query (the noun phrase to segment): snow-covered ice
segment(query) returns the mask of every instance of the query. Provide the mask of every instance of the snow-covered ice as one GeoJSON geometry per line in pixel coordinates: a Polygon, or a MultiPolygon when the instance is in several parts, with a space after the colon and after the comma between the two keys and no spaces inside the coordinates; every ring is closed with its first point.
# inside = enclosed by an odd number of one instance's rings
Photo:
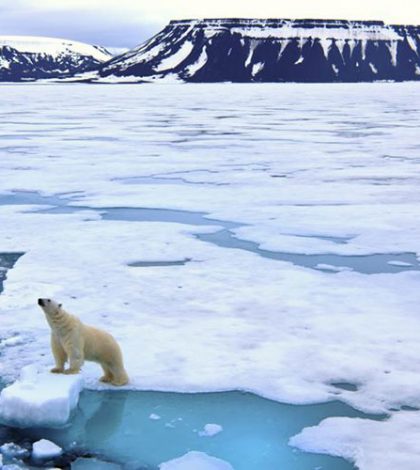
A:
{"type": "Polygon", "coordinates": [[[233,467],[229,464],[220,459],[208,455],[202,452],[192,451],[183,456],[161,464],[158,469],[162,470],[233,470],[233,467]]]}
{"type": "Polygon", "coordinates": [[[304,429],[301,433],[290,440],[290,444],[308,452],[326,453],[332,455],[343,457],[355,463],[358,469],[381,470],[385,468],[400,468],[406,470],[418,470],[419,466],[418,461],[419,456],[420,424],[418,409],[417,412],[409,411],[401,411],[393,415],[388,421],[382,422],[356,418],[329,418],[323,421],[317,426],[304,429]]]}
{"type": "Polygon", "coordinates": [[[29,451],[26,449],[12,442],[7,442],[0,446],[0,455],[2,456],[15,458],[19,458],[26,457],[29,455],[29,451]]]}
{"type": "MultiPolygon", "coordinates": [[[[46,370],[52,366],[48,326],[35,303],[38,297],[55,297],[85,322],[108,329],[121,343],[133,390],[195,391],[248,390],[273,399],[296,404],[326,401],[337,397],[360,410],[391,413],[391,420],[372,424],[392,443],[402,427],[394,410],[406,405],[420,407],[419,281],[420,197],[418,130],[420,123],[418,83],[378,84],[302,85],[169,85],[132,87],[127,94],[127,86],[94,87],[72,84],[56,86],[9,86],[2,99],[0,176],[2,193],[10,199],[15,191],[37,191],[43,196],[59,195],[72,209],[39,198],[0,206],[0,252],[24,253],[8,273],[0,300],[2,339],[20,335],[25,341],[1,349],[0,376],[14,381],[21,367],[37,361],[46,370]],[[220,231],[217,220],[235,222],[230,229],[236,238],[258,244],[261,250],[298,255],[319,255],[318,265],[332,265],[327,255],[343,257],[386,255],[387,261],[406,254],[412,266],[392,265],[369,273],[337,269],[325,272],[285,260],[270,259],[255,252],[221,246],[196,236],[220,231]],[[101,216],[101,211],[140,207],[205,213],[211,221],[209,225],[163,220],[118,220],[101,216]],[[188,259],[186,265],[133,269],[129,263],[188,259]],[[157,183],[124,184],[124,178],[153,177],[161,178],[157,183]],[[357,391],[339,390],[331,384],[339,382],[358,383],[357,391]],[[185,185],[170,179],[181,178],[185,185]]],[[[100,367],[87,363],[82,375],[90,388],[99,388],[100,367]]],[[[362,436],[356,441],[342,432],[343,446],[349,438],[357,450],[373,451],[375,442],[362,436]]],[[[412,425],[405,427],[407,440],[417,435],[419,411],[411,411],[412,425]]],[[[393,465],[384,463],[383,470],[395,468],[402,453],[387,445],[393,465]]],[[[408,447],[405,454],[420,467],[420,456],[408,447]]]]}
{"type": "Polygon", "coordinates": [[[73,375],[53,374],[46,372],[40,372],[36,365],[31,365],[23,367],[21,376],[17,381],[0,391],[0,421],[7,424],[22,427],[45,426],[57,426],[65,424],[68,420],[72,411],[77,404],[80,392],[84,382],[80,375],[73,375]]]}
{"type": "Polygon", "coordinates": [[[62,454],[62,449],[53,442],[46,439],[42,439],[33,443],[32,456],[35,460],[44,460],[53,458],[58,456],[62,454]]]}
{"type": "Polygon", "coordinates": [[[412,264],[407,262],[396,260],[391,260],[393,261],[388,261],[388,264],[396,266],[400,266],[404,267],[411,266],[412,264]]]}

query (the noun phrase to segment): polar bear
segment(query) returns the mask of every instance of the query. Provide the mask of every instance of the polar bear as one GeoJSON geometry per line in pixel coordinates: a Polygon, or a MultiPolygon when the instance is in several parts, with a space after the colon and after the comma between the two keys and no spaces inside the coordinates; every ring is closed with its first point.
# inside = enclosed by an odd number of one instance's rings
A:
{"type": "Polygon", "coordinates": [[[52,373],[78,374],[85,360],[96,362],[100,364],[104,372],[100,380],[106,383],[110,383],[116,386],[121,386],[128,383],[128,376],[124,368],[121,350],[115,339],[106,332],[84,324],[75,316],[66,312],[60,304],[51,299],[44,299],[40,298],[37,303],[42,309],[51,328],[51,346],[56,365],[51,371],[52,373]],[[67,360],[69,364],[69,368],[65,370],[64,365],[67,360]]]}

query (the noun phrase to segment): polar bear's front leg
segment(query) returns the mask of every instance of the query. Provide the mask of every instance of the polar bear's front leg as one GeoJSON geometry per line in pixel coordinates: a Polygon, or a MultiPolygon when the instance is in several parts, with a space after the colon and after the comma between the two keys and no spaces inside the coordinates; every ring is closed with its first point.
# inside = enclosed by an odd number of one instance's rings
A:
{"type": "Polygon", "coordinates": [[[51,346],[56,366],[50,370],[53,373],[64,373],[64,365],[67,359],[67,355],[64,349],[55,334],[51,334],[51,346]]]}
{"type": "Polygon", "coordinates": [[[63,372],[67,375],[72,374],[77,374],[79,373],[82,366],[83,366],[84,360],[83,356],[80,354],[73,354],[75,355],[70,355],[70,360],[69,358],[70,363],[70,367],[63,372]]]}
{"type": "Polygon", "coordinates": [[[81,368],[83,365],[84,361],[83,344],[81,340],[77,339],[75,342],[71,341],[70,342],[67,353],[69,360],[69,369],[66,369],[64,372],[66,375],[79,373],[81,368]]]}

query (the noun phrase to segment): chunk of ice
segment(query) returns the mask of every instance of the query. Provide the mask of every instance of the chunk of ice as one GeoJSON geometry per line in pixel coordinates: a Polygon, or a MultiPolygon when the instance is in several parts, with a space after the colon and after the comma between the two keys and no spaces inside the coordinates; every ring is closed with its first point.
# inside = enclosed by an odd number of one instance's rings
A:
{"type": "Polygon", "coordinates": [[[396,260],[390,260],[392,261],[388,261],[389,266],[390,265],[402,267],[406,267],[413,266],[413,264],[412,263],[396,260]]]}
{"type": "Polygon", "coordinates": [[[62,449],[53,442],[46,439],[41,439],[33,444],[32,457],[36,460],[43,460],[53,458],[58,456],[62,454],[62,449]]]}
{"type": "Polygon", "coordinates": [[[233,470],[233,467],[225,461],[208,455],[202,452],[192,451],[179,458],[163,463],[159,467],[160,470],[233,470]]]}
{"type": "Polygon", "coordinates": [[[21,458],[26,457],[29,455],[29,451],[26,449],[12,442],[8,442],[0,446],[0,455],[2,455],[6,457],[17,458],[21,458]]]}
{"type": "Polygon", "coordinates": [[[59,426],[65,424],[68,420],[72,411],[78,403],[79,394],[83,387],[83,378],[79,375],[69,375],[53,374],[46,372],[39,372],[36,366],[32,365],[23,368],[20,379],[11,385],[3,389],[0,395],[0,422],[20,427],[41,426],[59,426]]]}
{"type": "Polygon", "coordinates": [[[25,341],[24,340],[23,336],[19,335],[17,335],[7,338],[4,339],[0,341],[0,346],[10,347],[11,346],[15,346],[23,343],[25,341]]]}
{"type": "Polygon", "coordinates": [[[204,426],[203,430],[199,432],[199,435],[205,437],[211,437],[219,433],[223,430],[222,426],[217,424],[209,423],[204,426]]]}

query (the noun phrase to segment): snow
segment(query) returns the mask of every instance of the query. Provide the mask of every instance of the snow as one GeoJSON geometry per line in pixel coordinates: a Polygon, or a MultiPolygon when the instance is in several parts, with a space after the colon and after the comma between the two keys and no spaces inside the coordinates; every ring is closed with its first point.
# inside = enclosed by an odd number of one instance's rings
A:
{"type": "Polygon", "coordinates": [[[233,27],[231,32],[243,35],[245,37],[262,39],[271,38],[288,39],[297,37],[306,40],[313,38],[317,38],[322,40],[329,39],[351,39],[359,41],[362,40],[374,40],[397,41],[404,39],[394,30],[387,26],[377,27],[379,26],[368,26],[354,27],[349,29],[345,28],[326,28],[320,27],[300,28],[291,23],[280,27],[266,27],[262,28],[256,27],[233,27]]]}
{"type": "Polygon", "coordinates": [[[74,53],[92,57],[100,62],[104,62],[111,59],[112,55],[103,49],[87,44],[76,41],[36,36],[0,36],[0,46],[8,46],[25,53],[44,54],[55,56],[58,56],[63,54],[74,53]]]}
{"type": "Polygon", "coordinates": [[[258,62],[254,64],[253,63],[252,70],[252,76],[256,76],[259,72],[263,70],[264,66],[264,63],[262,62],[258,62]]]}
{"type": "Polygon", "coordinates": [[[318,269],[337,272],[347,271],[351,271],[351,268],[346,267],[342,266],[336,266],[328,264],[322,263],[320,263],[316,265],[317,270],[318,269]]]}
{"type": "Polygon", "coordinates": [[[29,455],[29,451],[25,448],[21,447],[18,445],[12,442],[8,442],[0,446],[0,457],[2,456],[14,458],[23,458],[28,456],[29,455]]]}
{"type": "Polygon", "coordinates": [[[125,70],[132,65],[136,63],[143,63],[153,59],[159,55],[165,48],[165,42],[161,42],[144,52],[143,53],[144,45],[140,50],[136,49],[127,53],[123,62],[121,62],[121,70],[125,70]]]}
{"type": "Polygon", "coordinates": [[[203,68],[207,61],[208,57],[207,52],[207,48],[204,46],[197,61],[190,65],[185,69],[188,75],[190,76],[194,76],[199,70],[203,68]]]}
{"type": "Polygon", "coordinates": [[[162,417],[157,414],[153,413],[149,415],[149,419],[154,420],[160,420],[161,418],[162,417]]]}
{"type": "Polygon", "coordinates": [[[52,374],[44,372],[40,372],[36,366],[26,366],[22,370],[20,379],[2,390],[0,394],[0,420],[6,423],[21,427],[38,426],[56,426],[64,424],[68,421],[71,412],[77,404],[79,395],[82,388],[82,378],[78,375],[72,375],[52,374]]]}
{"type": "Polygon", "coordinates": [[[260,41],[255,40],[251,40],[249,43],[249,50],[248,55],[244,63],[245,67],[248,67],[252,62],[254,52],[259,42],[260,41]]]}
{"type": "Polygon", "coordinates": [[[355,463],[359,470],[379,470],[400,468],[406,470],[418,470],[420,454],[418,443],[420,439],[420,418],[418,412],[406,411],[400,411],[384,422],[375,421],[357,418],[329,418],[323,421],[317,426],[307,428],[290,440],[289,444],[307,452],[326,453],[345,458],[355,463]]]}
{"type": "Polygon", "coordinates": [[[412,264],[407,262],[395,260],[391,260],[393,261],[388,261],[388,264],[395,266],[403,266],[401,267],[408,266],[412,266],[412,264]]]}
{"type": "Polygon", "coordinates": [[[121,55],[126,53],[131,49],[124,47],[109,47],[107,46],[105,47],[106,51],[107,51],[114,56],[115,56],[121,55]]]}
{"type": "Polygon", "coordinates": [[[156,72],[161,72],[172,69],[176,67],[186,59],[187,59],[190,54],[194,48],[193,42],[189,41],[185,41],[178,50],[178,51],[172,54],[168,57],[163,59],[160,63],[155,69],[156,72]]]}
{"type": "MultiPolygon", "coordinates": [[[[396,273],[381,271],[368,275],[355,271],[325,272],[200,240],[196,235],[216,233],[228,221],[237,223],[230,229],[234,237],[259,244],[261,249],[304,256],[333,254],[345,257],[386,254],[392,258],[402,252],[420,256],[418,128],[420,124],[418,83],[391,84],[298,85],[294,84],[137,86],[93,87],[79,84],[41,85],[8,85],[2,100],[2,141],[0,171],[3,196],[17,190],[38,191],[42,195],[21,205],[0,205],[0,252],[25,252],[8,274],[0,300],[2,339],[19,335],[26,340],[1,349],[0,377],[13,381],[21,368],[36,361],[44,372],[52,367],[48,325],[35,300],[39,297],[54,297],[86,323],[106,329],[120,342],[133,389],[190,392],[240,389],[292,404],[321,402],[337,398],[363,411],[391,413],[391,421],[370,423],[380,433],[398,436],[403,426],[393,409],[406,405],[420,408],[419,271],[406,269],[396,273]],[[100,217],[107,207],[157,208],[156,219],[121,220],[100,217]],[[127,264],[138,261],[186,259],[193,260],[185,265],[134,269],[127,264]],[[121,178],[150,177],[168,178],[168,184],[125,184],[121,178]],[[168,221],[169,210],[194,211],[201,213],[182,222],[182,213],[168,221]],[[333,382],[359,383],[358,391],[336,390],[333,382]],[[62,213],[47,210],[55,201],[45,196],[61,194],[62,213]],[[24,114],[15,114],[24,101],[24,114]]],[[[87,363],[81,375],[89,388],[102,388],[99,365],[87,363]]],[[[408,441],[417,437],[419,411],[413,411],[403,434],[408,441]]],[[[355,449],[375,450],[373,438],[359,434],[355,449]]],[[[405,454],[420,468],[420,457],[411,447],[405,454]]],[[[387,445],[387,455],[399,453],[397,447],[387,445]]]]}
{"type": "Polygon", "coordinates": [[[174,27],[181,26],[193,26],[203,28],[207,36],[211,38],[212,30],[216,33],[227,28],[245,37],[258,38],[291,38],[298,37],[306,39],[312,38],[325,39],[338,38],[347,39],[350,37],[356,40],[368,39],[375,40],[402,40],[403,36],[396,30],[394,26],[378,22],[374,24],[369,24],[357,21],[344,21],[306,20],[304,25],[299,21],[284,19],[273,20],[243,19],[229,20],[231,19],[205,19],[203,20],[194,20],[172,21],[170,25],[174,27]]]}
{"type": "Polygon", "coordinates": [[[50,441],[45,439],[40,440],[33,443],[32,457],[36,460],[41,460],[50,459],[58,456],[62,454],[62,449],[54,443],[50,441]]]}
{"type": "Polygon", "coordinates": [[[393,65],[393,66],[397,66],[397,59],[398,43],[396,42],[392,42],[388,44],[387,45],[387,46],[391,55],[391,61],[393,65]]]}
{"type": "Polygon", "coordinates": [[[410,47],[416,54],[418,54],[417,45],[417,44],[415,40],[411,35],[407,35],[407,40],[410,47]]]}
{"type": "Polygon", "coordinates": [[[323,38],[319,40],[322,47],[325,58],[327,58],[328,60],[329,51],[332,45],[333,41],[328,39],[323,38]]]}
{"type": "Polygon", "coordinates": [[[209,423],[204,426],[203,430],[199,432],[199,435],[203,437],[211,437],[223,431],[223,427],[217,424],[211,423],[209,423]]]}
{"type": "Polygon", "coordinates": [[[208,455],[202,452],[190,451],[182,457],[163,463],[159,466],[159,470],[232,470],[234,469],[230,464],[220,459],[208,455]]]}
{"type": "Polygon", "coordinates": [[[25,341],[25,338],[20,335],[14,335],[14,336],[0,340],[0,347],[6,347],[15,346],[21,344],[25,341]]]}
{"type": "Polygon", "coordinates": [[[0,57],[0,69],[9,69],[10,67],[10,62],[6,59],[4,57],[0,57]]]}
{"type": "Polygon", "coordinates": [[[343,56],[344,48],[346,44],[346,40],[344,39],[336,39],[338,40],[334,40],[334,42],[336,46],[339,51],[341,56],[343,56]]]}

